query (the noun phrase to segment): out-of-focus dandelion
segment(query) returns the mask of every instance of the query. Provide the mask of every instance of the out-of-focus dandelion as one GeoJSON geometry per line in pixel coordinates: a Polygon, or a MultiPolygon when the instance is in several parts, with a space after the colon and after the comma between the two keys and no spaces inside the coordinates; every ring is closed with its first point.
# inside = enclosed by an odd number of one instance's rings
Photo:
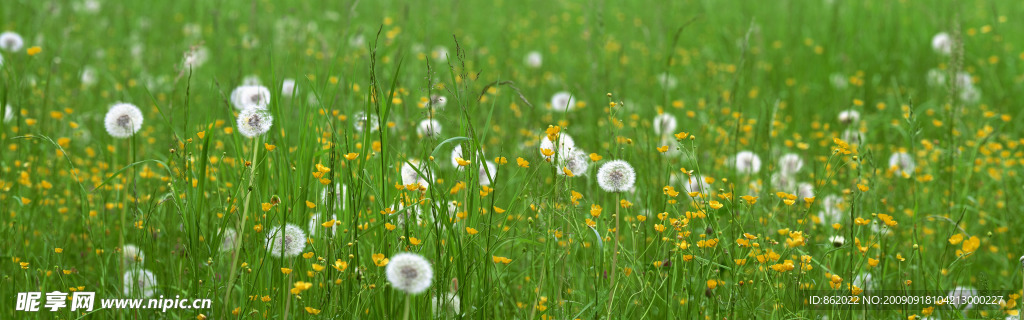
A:
{"type": "Polygon", "coordinates": [[[916,167],[915,163],[912,156],[905,152],[897,152],[892,154],[888,162],[890,170],[891,168],[895,173],[896,175],[904,177],[910,177],[913,173],[916,167]]]}
{"type": "Polygon", "coordinates": [[[380,126],[377,115],[369,114],[361,111],[356,113],[353,117],[353,125],[354,129],[358,132],[363,132],[369,128],[369,132],[374,132],[378,130],[380,126]]]}
{"type": "Polygon", "coordinates": [[[7,31],[0,34],[0,49],[11,52],[15,52],[20,51],[24,44],[24,40],[19,34],[12,31],[7,31]]]}
{"type": "Polygon", "coordinates": [[[430,184],[429,180],[425,179],[417,170],[424,173],[427,168],[417,159],[411,159],[401,167],[400,172],[403,185],[408,185],[417,184],[424,189],[429,188],[430,184]]]}
{"type": "Polygon", "coordinates": [[[227,252],[234,251],[237,247],[237,232],[234,228],[229,228],[224,230],[222,238],[220,245],[218,249],[221,252],[227,252]]]}
{"type": "Polygon", "coordinates": [[[237,110],[243,110],[250,108],[266,109],[269,105],[271,97],[270,91],[266,87],[259,85],[242,85],[233,90],[230,96],[231,101],[237,110]]]}
{"type": "Polygon", "coordinates": [[[657,81],[660,86],[665,89],[673,89],[677,86],[678,82],[676,77],[669,74],[663,73],[657,75],[657,81]]]}
{"type": "Polygon", "coordinates": [[[282,85],[281,94],[287,97],[291,97],[298,93],[295,80],[291,78],[287,78],[282,81],[282,85]]]}
{"type": "Polygon", "coordinates": [[[571,111],[576,107],[576,101],[572,94],[568,92],[559,92],[553,95],[551,101],[551,106],[554,111],[562,112],[566,112],[571,111]]]}
{"type": "Polygon", "coordinates": [[[581,150],[574,150],[560,160],[560,168],[556,172],[560,175],[568,175],[570,172],[574,177],[585,176],[589,167],[590,160],[587,154],[581,150]]]}
{"type": "Polygon", "coordinates": [[[527,67],[536,69],[541,67],[543,61],[542,54],[537,51],[531,51],[526,55],[524,59],[524,63],[527,67]]]}
{"type": "Polygon", "coordinates": [[[337,225],[338,224],[334,222],[337,220],[337,216],[332,214],[328,220],[327,215],[323,213],[319,213],[310,219],[309,224],[309,236],[313,236],[317,234],[318,230],[323,229],[327,229],[330,235],[334,235],[336,233],[337,225]],[[329,224],[329,227],[324,225],[325,223],[329,224]]]}
{"type": "Polygon", "coordinates": [[[209,51],[206,47],[202,46],[198,46],[191,49],[184,54],[183,61],[183,67],[185,70],[194,69],[201,67],[208,60],[209,56],[209,51]]]}
{"type": "Polygon", "coordinates": [[[145,256],[141,249],[136,246],[132,244],[125,244],[122,248],[122,260],[124,266],[132,266],[136,264],[144,264],[145,256]]]}
{"type": "Polygon", "coordinates": [[[973,308],[974,304],[969,301],[974,300],[970,298],[977,296],[978,294],[977,290],[971,287],[963,286],[957,286],[947,294],[951,305],[957,308],[963,308],[964,310],[973,308]]]}
{"type": "Polygon", "coordinates": [[[417,134],[420,136],[425,138],[436,137],[440,135],[442,127],[438,121],[433,119],[424,119],[418,124],[417,129],[417,134]]]}
{"type": "Polygon", "coordinates": [[[479,184],[482,186],[487,186],[491,185],[496,177],[497,173],[497,168],[494,162],[489,161],[485,161],[484,164],[479,167],[479,184]]]}
{"type": "Polygon", "coordinates": [[[143,269],[141,270],[128,270],[123,276],[123,291],[125,296],[147,298],[153,296],[157,283],[155,274],[148,270],[143,269]]]}
{"type": "Polygon", "coordinates": [[[949,34],[945,32],[941,32],[932,37],[931,44],[934,51],[940,54],[944,55],[948,55],[952,53],[953,39],[949,34]]]}
{"type": "Polygon", "coordinates": [[[677,121],[676,117],[667,113],[663,113],[656,116],[653,120],[653,128],[655,133],[661,136],[669,135],[675,133],[677,126],[677,121]]]}
{"type": "Polygon", "coordinates": [[[839,113],[838,118],[840,123],[848,125],[857,123],[860,119],[860,113],[855,110],[844,110],[839,113]]]}
{"type": "Polygon", "coordinates": [[[793,175],[799,172],[802,168],[804,164],[803,160],[799,155],[792,153],[788,153],[781,156],[778,161],[779,172],[785,175],[793,175]]]}
{"type": "Polygon", "coordinates": [[[276,226],[269,231],[266,238],[266,248],[271,256],[282,258],[291,258],[301,254],[306,245],[306,235],[301,228],[292,224],[286,224],[283,229],[281,226],[276,226]]]}
{"type": "Polygon", "coordinates": [[[557,157],[560,159],[568,157],[575,148],[575,142],[572,137],[565,133],[559,133],[557,139],[557,149],[555,145],[556,142],[551,140],[549,136],[542,136],[539,146],[539,151],[546,160],[553,160],[557,152],[557,157]]]}
{"type": "Polygon", "coordinates": [[[733,162],[734,166],[740,173],[747,174],[755,174],[759,172],[761,167],[761,161],[759,157],[754,153],[750,151],[741,151],[734,157],[733,162]]]}

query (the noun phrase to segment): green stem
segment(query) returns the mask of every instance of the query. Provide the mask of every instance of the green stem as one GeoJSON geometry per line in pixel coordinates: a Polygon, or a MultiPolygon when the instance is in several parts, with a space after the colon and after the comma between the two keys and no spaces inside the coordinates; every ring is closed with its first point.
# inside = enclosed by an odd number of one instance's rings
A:
{"type": "Polygon", "coordinates": [[[405,305],[403,318],[404,320],[408,320],[409,318],[411,306],[411,294],[407,294],[407,297],[405,305]]]}
{"type": "Polygon", "coordinates": [[[611,284],[608,301],[608,319],[611,319],[612,311],[613,300],[616,289],[616,279],[618,256],[618,251],[620,228],[620,220],[619,211],[621,199],[621,194],[617,194],[617,201],[614,205],[616,210],[613,218],[615,219],[615,237],[613,243],[613,258],[610,278],[611,284]]]}
{"type": "Polygon", "coordinates": [[[224,316],[223,318],[227,318],[227,310],[230,309],[230,298],[233,285],[237,275],[237,265],[240,248],[244,232],[244,226],[247,219],[247,215],[249,207],[249,202],[252,192],[252,188],[255,177],[255,171],[259,142],[259,138],[253,138],[253,153],[250,168],[250,174],[248,186],[246,190],[246,196],[243,205],[243,210],[242,219],[237,226],[237,234],[235,239],[235,244],[233,247],[231,269],[224,300],[225,307],[223,312],[224,316]]]}

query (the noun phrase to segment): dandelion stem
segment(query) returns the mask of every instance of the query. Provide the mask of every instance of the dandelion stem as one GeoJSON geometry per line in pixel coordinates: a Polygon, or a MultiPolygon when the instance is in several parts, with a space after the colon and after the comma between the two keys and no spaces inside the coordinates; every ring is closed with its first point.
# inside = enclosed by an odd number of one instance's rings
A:
{"type": "Polygon", "coordinates": [[[608,319],[611,319],[613,299],[616,287],[616,279],[618,255],[620,220],[619,212],[620,208],[621,196],[620,192],[615,194],[617,194],[615,206],[615,213],[614,217],[615,221],[615,237],[613,243],[613,256],[610,280],[611,280],[611,285],[609,290],[608,307],[608,319]]]}
{"type": "Polygon", "coordinates": [[[233,248],[232,257],[232,262],[230,266],[231,270],[223,303],[225,304],[224,311],[225,319],[228,308],[230,310],[230,297],[233,285],[237,275],[237,263],[242,239],[245,231],[244,226],[247,219],[247,215],[249,207],[249,202],[252,191],[251,189],[255,178],[256,159],[258,154],[259,138],[253,138],[253,153],[250,168],[250,174],[248,186],[246,190],[246,196],[243,205],[242,219],[237,226],[238,231],[233,248]]]}
{"type": "Polygon", "coordinates": [[[409,318],[411,306],[411,294],[407,294],[406,297],[407,297],[405,305],[403,318],[404,320],[408,320],[409,318]]]}

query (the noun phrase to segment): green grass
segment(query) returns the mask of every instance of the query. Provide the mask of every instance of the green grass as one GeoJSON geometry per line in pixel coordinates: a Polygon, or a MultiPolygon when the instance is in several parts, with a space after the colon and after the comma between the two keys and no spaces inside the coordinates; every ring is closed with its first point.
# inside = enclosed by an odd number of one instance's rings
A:
{"type": "Polygon", "coordinates": [[[389,284],[379,259],[410,250],[430,260],[434,276],[429,292],[411,297],[410,319],[433,319],[431,297],[453,291],[461,300],[461,312],[441,317],[479,319],[705,318],[709,319],[784,318],[1005,318],[1019,310],[1023,226],[1016,222],[1024,203],[1021,175],[1024,63],[1023,7],[1011,1],[444,1],[429,3],[392,1],[284,1],[104,2],[98,12],[78,11],[75,3],[16,0],[0,3],[0,29],[19,32],[27,44],[17,52],[0,51],[0,106],[14,107],[14,119],[0,123],[0,193],[0,318],[149,318],[402,319],[407,297],[389,284]],[[146,254],[141,267],[156,274],[156,296],[213,299],[209,310],[124,310],[15,312],[18,292],[90,290],[100,299],[123,297],[121,244],[135,244],[146,254]],[[1008,304],[962,311],[906,305],[891,310],[809,309],[798,300],[799,289],[829,290],[833,274],[843,290],[868,273],[876,290],[945,293],[957,286],[1002,290],[1008,304]],[[271,90],[272,129],[255,140],[239,135],[229,94],[251,74],[271,90]],[[538,145],[551,125],[574,138],[578,147],[602,158],[569,179],[541,156],[538,145]],[[314,214],[338,217],[333,235],[320,225],[299,257],[280,260],[264,248],[268,231],[289,222],[307,230],[314,214]],[[815,199],[787,204],[773,178],[784,153],[797,153],[805,164],[794,180],[813,184],[815,199]],[[146,119],[132,139],[114,139],[104,131],[103,116],[118,100],[138,105],[146,119]],[[597,168],[611,159],[624,159],[636,169],[635,192],[609,193],[597,186],[597,168]],[[956,98],[963,87],[928,85],[926,74],[933,68],[948,76],[967,71],[982,96],[976,103],[956,98]],[[460,144],[472,168],[504,156],[489,187],[482,188],[477,170],[455,170],[449,155],[460,144]],[[423,160],[422,173],[435,177],[426,191],[402,189],[399,168],[413,158],[423,160]],[[738,173],[729,160],[740,151],[754,151],[764,163],[757,174],[738,173]],[[816,221],[829,195],[843,197],[838,228],[816,221]],[[918,168],[906,179],[889,168],[889,156],[898,151],[910,152],[918,168]],[[963,54],[942,55],[932,51],[931,38],[946,31],[964,47],[963,54]],[[704,194],[689,197],[682,169],[711,178],[704,194]],[[194,46],[206,47],[210,59],[192,70],[182,69],[182,56],[194,46]],[[572,112],[553,112],[550,99],[558,91],[572,92],[579,104],[572,112]],[[678,128],[662,137],[652,130],[652,119],[661,112],[678,117],[678,128]],[[218,251],[227,228],[238,228],[242,236],[239,254],[218,251]],[[415,126],[428,116],[442,125],[439,137],[419,137],[415,126]],[[358,131],[354,125],[357,112],[375,116],[382,131],[358,131]],[[837,140],[848,129],[861,131],[863,142],[845,149],[837,140]],[[895,223],[884,235],[856,222],[883,223],[883,213],[895,223]],[[543,53],[543,66],[534,70],[523,63],[530,50],[543,53]],[[299,93],[291,98],[280,93],[283,78],[295,79],[299,93]],[[837,114],[852,108],[862,116],[856,124],[839,123],[837,114]],[[423,102],[433,94],[447,97],[446,108],[426,108],[423,102]],[[676,77],[675,88],[659,86],[659,73],[676,77]],[[414,211],[423,210],[422,223],[399,223],[414,211]],[[85,85],[80,74],[91,67],[97,82],[85,85]],[[438,45],[448,49],[449,60],[431,53],[438,45]],[[301,281],[312,285],[297,295],[289,292],[301,281]],[[846,238],[843,246],[832,246],[834,235],[846,238]]]}

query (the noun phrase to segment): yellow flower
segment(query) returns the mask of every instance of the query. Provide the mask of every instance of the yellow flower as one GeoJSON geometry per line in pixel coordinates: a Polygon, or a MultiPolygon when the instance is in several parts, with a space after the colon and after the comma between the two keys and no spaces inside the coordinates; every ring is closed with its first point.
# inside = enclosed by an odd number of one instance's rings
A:
{"type": "Polygon", "coordinates": [[[280,269],[283,274],[290,274],[292,271],[292,269],[288,268],[282,268],[280,269]]]}
{"type": "Polygon", "coordinates": [[[330,228],[333,227],[336,222],[337,221],[333,219],[329,221],[327,221],[321,224],[322,226],[326,228],[330,228]]]}
{"type": "Polygon", "coordinates": [[[272,151],[276,149],[276,146],[271,144],[265,143],[265,149],[268,151],[272,151]]]}
{"type": "Polygon", "coordinates": [[[466,166],[470,164],[470,161],[468,161],[460,157],[456,157],[456,161],[459,166],[466,166]]]}
{"type": "Polygon", "coordinates": [[[349,153],[343,156],[348,160],[354,160],[360,155],[357,153],[349,153]]]}
{"type": "Polygon", "coordinates": [[[387,265],[389,261],[389,259],[384,257],[384,255],[380,253],[377,253],[372,255],[372,259],[375,265],[379,267],[383,267],[387,265]]]}
{"type": "Polygon", "coordinates": [[[494,263],[509,264],[512,260],[508,258],[504,257],[496,256],[492,256],[493,261],[494,263]]]}
{"type": "Polygon", "coordinates": [[[520,157],[515,161],[517,161],[517,165],[524,168],[529,168],[529,162],[526,160],[520,157]]]}
{"type": "Polygon", "coordinates": [[[669,146],[665,145],[665,146],[658,147],[657,149],[660,153],[664,153],[668,151],[669,150],[669,146]]]}
{"type": "Polygon", "coordinates": [[[305,307],[305,309],[309,314],[316,315],[320,313],[321,311],[317,309],[310,307],[305,307]]]}
{"type": "Polygon", "coordinates": [[[564,174],[568,177],[574,177],[574,175],[571,170],[567,167],[563,167],[562,169],[564,174]]]}
{"type": "Polygon", "coordinates": [[[709,206],[714,209],[719,209],[723,207],[723,204],[717,201],[713,200],[712,199],[709,203],[709,206]]]}
{"type": "Polygon", "coordinates": [[[43,50],[38,46],[34,46],[27,49],[27,51],[28,55],[33,56],[41,52],[43,50]]]}
{"type": "Polygon", "coordinates": [[[478,230],[474,228],[470,227],[466,227],[466,230],[469,235],[476,235],[478,232],[478,230]]]}
{"type": "Polygon", "coordinates": [[[602,158],[603,157],[595,153],[591,153],[589,156],[590,159],[594,162],[600,161],[602,158]]]}

